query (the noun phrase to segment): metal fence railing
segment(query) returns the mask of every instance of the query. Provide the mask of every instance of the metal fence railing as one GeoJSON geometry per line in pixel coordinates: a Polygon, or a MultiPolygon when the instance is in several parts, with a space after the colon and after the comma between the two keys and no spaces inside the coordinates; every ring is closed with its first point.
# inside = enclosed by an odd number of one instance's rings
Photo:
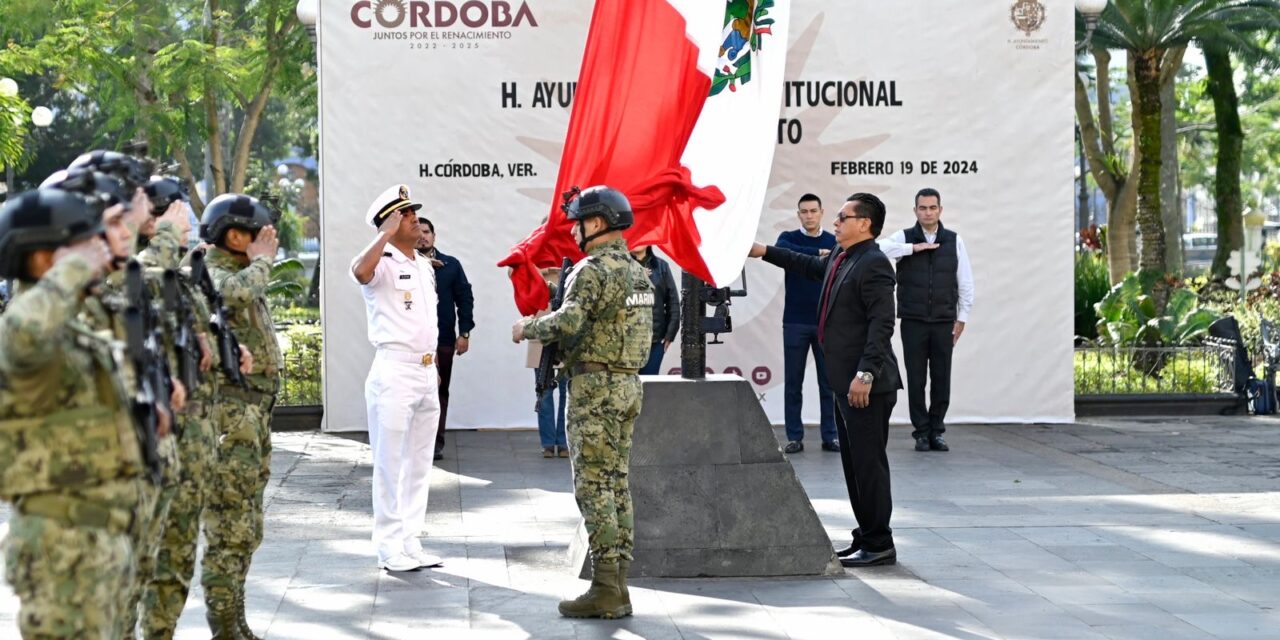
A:
{"type": "Polygon", "coordinates": [[[1233,393],[1235,388],[1235,351],[1233,343],[1212,343],[1195,346],[1169,347],[1085,347],[1076,349],[1074,355],[1074,382],[1076,396],[1119,395],[1204,395],[1233,393]]]}

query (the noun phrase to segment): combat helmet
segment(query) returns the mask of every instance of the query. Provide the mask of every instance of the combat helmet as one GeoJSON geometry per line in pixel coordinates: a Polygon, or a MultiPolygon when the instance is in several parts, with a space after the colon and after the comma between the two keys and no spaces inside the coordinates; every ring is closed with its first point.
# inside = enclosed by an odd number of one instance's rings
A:
{"type": "Polygon", "coordinates": [[[34,251],[59,248],[104,233],[101,213],[82,196],[59,189],[48,188],[30,191],[20,194],[0,207],[0,278],[25,278],[27,256],[34,251]]]}

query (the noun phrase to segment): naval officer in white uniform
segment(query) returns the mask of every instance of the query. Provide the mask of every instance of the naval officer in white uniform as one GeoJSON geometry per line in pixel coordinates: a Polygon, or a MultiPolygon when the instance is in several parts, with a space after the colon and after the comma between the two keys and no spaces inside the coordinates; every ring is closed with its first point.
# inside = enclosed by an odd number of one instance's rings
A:
{"type": "Polygon", "coordinates": [[[424,551],[419,540],[424,524],[440,407],[438,392],[439,376],[434,360],[437,341],[436,295],[433,269],[429,261],[415,254],[419,233],[416,211],[422,206],[411,202],[407,185],[397,185],[384,192],[369,208],[365,219],[378,230],[375,239],[352,261],[351,273],[361,287],[367,314],[368,338],[377,351],[365,385],[369,437],[373,455],[373,540],[380,566],[389,571],[409,571],[442,564],[441,559],[424,551]]]}

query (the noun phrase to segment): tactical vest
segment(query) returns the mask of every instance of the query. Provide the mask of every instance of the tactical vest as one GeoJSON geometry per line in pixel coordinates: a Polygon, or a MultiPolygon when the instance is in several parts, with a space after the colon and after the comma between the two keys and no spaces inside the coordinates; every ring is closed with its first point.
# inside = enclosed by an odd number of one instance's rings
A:
{"type": "Polygon", "coordinates": [[[585,362],[604,364],[612,369],[637,370],[647,362],[652,342],[652,308],[654,301],[654,289],[644,269],[624,249],[617,251],[607,250],[584,260],[575,265],[573,276],[586,269],[599,269],[602,282],[600,295],[608,296],[607,305],[588,318],[587,325],[579,335],[566,338],[564,363],[568,367],[585,362]]]}
{"type": "MultiPolygon", "coordinates": [[[[932,322],[953,321],[957,320],[957,308],[959,293],[957,273],[958,267],[957,234],[944,228],[940,223],[935,241],[940,245],[935,249],[906,256],[899,260],[897,266],[897,313],[899,318],[932,322]]],[[[904,230],[905,242],[911,244],[927,242],[923,229],[918,224],[904,230]]]]}
{"type": "Polygon", "coordinates": [[[73,322],[69,327],[68,344],[64,345],[61,365],[49,368],[36,377],[17,381],[0,376],[0,499],[11,502],[21,496],[52,491],[90,488],[110,481],[138,476],[143,468],[141,450],[131,418],[126,408],[124,391],[116,374],[119,354],[113,350],[112,343],[73,322]],[[54,392],[70,378],[81,380],[80,384],[91,384],[93,401],[80,406],[58,407],[52,412],[40,413],[33,407],[32,395],[54,392]]]}

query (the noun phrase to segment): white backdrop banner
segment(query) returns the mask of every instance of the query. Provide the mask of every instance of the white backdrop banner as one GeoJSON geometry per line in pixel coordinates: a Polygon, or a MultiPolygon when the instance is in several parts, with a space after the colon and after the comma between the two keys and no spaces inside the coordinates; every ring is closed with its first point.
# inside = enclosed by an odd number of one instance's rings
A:
{"type": "MultiPolygon", "coordinates": [[[[967,3],[938,0],[873,1],[792,0],[786,74],[771,177],[756,239],[772,243],[782,231],[797,228],[796,204],[802,193],[817,193],[825,204],[827,229],[845,197],[860,190],[878,194],[889,208],[884,236],[914,223],[912,195],[925,186],[942,192],[946,226],[962,234],[972,260],[977,293],[968,327],[955,352],[949,422],[1061,422],[1073,419],[1072,131],[1073,5],[1069,0],[995,0],[967,3]]],[[[407,183],[436,227],[440,251],[461,259],[475,290],[476,322],[470,352],[454,361],[448,428],[534,427],[532,372],[526,367],[525,346],[511,343],[508,330],[518,316],[506,272],[494,265],[538,224],[551,201],[591,11],[581,0],[323,0],[320,25],[322,272],[325,430],[365,430],[363,383],[372,359],[360,294],[348,271],[351,260],[373,237],[361,215],[375,196],[394,183],[407,183]]],[[[749,297],[733,301],[734,332],[708,348],[708,367],[751,379],[771,420],[780,425],[783,412],[782,271],[759,261],[747,261],[749,297]]],[[[809,362],[804,420],[817,422],[816,385],[809,362]]],[[[906,421],[906,393],[901,394],[894,421],[906,421]]],[[[667,370],[680,366],[677,348],[663,362],[667,370]]]]}

